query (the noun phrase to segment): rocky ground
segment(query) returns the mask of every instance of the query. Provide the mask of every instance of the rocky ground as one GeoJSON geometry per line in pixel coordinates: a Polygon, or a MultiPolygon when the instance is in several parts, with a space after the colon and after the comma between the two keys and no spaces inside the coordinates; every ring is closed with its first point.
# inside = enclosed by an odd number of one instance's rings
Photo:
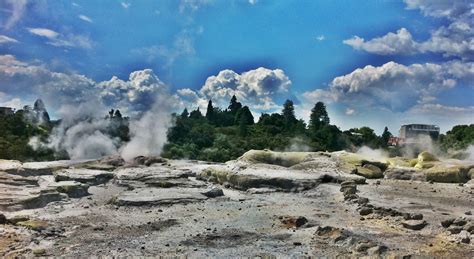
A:
{"type": "Polygon", "coordinates": [[[119,158],[110,157],[95,161],[61,161],[42,163],[24,163],[0,160],[0,257],[28,256],[181,256],[204,257],[257,256],[299,257],[304,256],[381,256],[386,257],[411,255],[467,258],[474,257],[474,202],[473,163],[452,160],[440,161],[426,152],[414,160],[399,158],[377,161],[347,152],[321,153],[249,151],[236,161],[230,161],[225,164],[215,164],[193,161],[164,160],[158,157],[139,157],[127,164],[119,158]]]}

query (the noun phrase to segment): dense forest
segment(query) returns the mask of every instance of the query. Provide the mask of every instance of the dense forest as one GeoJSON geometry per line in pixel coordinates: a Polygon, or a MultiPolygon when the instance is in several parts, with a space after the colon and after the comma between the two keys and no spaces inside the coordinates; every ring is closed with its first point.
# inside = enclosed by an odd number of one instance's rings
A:
{"type": "MultiPolygon", "coordinates": [[[[395,147],[387,147],[388,140],[392,135],[386,126],[381,135],[377,135],[374,130],[368,127],[354,128],[342,132],[336,125],[332,125],[325,106],[324,102],[317,102],[312,109],[308,124],[302,119],[295,118],[294,103],[289,99],[283,104],[281,112],[269,114],[263,113],[256,123],[249,107],[240,103],[234,95],[225,109],[215,107],[210,99],[205,113],[201,112],[199,108],[190,112],[186,109],[180,114],[172,114],[174,125],[168,130],[167,140],[162,153],[162,157],[178,159],[182,158],[221,162],[234,159],[251,149],[269,149],[279,151],[326,151],[347,150],[354,151],[363,145],[374,149],[383,148],[395,155],[398,151],[395,147]]],[[[54,150],[44,145],[40,147],[33,148],[32,139],[45,143],[55,127],[59,125],[61,121],[50,121],[43,104],[36,102],[34,108],[26,107],[15,112],[6,112],[0,113],[0,159],[16,159],[24,161],[37,161],[59,159],[67,159],[67,153],[62,150],[54,150]]],[[[437,142],[442,151],[466,149],[469,145],[474,144],[474,124],[469,125],[457,125],[445,134],[441,134],[437,142]]],[[[112,110],[102,118],[107,121],[107,126],[102,133],[120,140],[118,144],[129,141],[129,117],[123,117],[119,110],[112,110]]]]}

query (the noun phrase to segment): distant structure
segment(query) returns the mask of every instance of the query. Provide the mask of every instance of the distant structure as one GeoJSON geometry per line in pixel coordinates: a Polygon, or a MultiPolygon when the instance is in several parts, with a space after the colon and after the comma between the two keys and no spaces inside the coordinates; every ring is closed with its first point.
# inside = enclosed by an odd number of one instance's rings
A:
{"type": "Polygon", "coordinates": [[[396,146],[415,144],[418,144],[423,138],[428,137],[434,140],[437,140],[439,136],[440,130],[439,126],[435,125],[421,124],[408,124],[406,125],[402,125],[399,131],[399,137],[391,137],[388,142],[389,145],[396,146]]]}
{"type": "Polygon", "coordinates": [[[14,114],[14,109],[9,107],[0,107],[0,116],[6,116],[14,114]]]}

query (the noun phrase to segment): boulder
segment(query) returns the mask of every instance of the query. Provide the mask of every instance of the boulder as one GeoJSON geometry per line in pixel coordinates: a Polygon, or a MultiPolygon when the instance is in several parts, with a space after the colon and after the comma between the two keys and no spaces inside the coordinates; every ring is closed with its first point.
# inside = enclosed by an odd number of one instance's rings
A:
{"type": "Polygon", "coordinates": [[[360,215],[363,216],[368,215],[372,213],[373,213],[373,209],[369,207],[362,207],[359,212],[360,215]]]}
{"type": "Polygon", "coordinates": [[[22,221],[19,222],[15,225],[25,227],[32,230],[39,231],[44,230],[48,227],[48,223],[45,221],[41,220],[31,219],[32,220],[22,221]]]}
{"type": "Polygon", "coordinates": [[[252,164],[257,163],[269,164],[287,167],[290,167],[303,162],[309,160],[313,157],[319,154],[315,152],[276,152],[269,150],[250,150],[245,153],[240,157],[236,160],[243,162],[252,164]]]}
{"type": "Polygon", "coordinates": [[[0,213],[0,224],[6,224],[7,223],[7,219],[5,215],[0,213]]]}
{"type": "Polygon", "coordinates": [[[436,156],[426,151],[424,151],[420,153],[417,158],[417,162],[415,166],[414,167],[418,169],[428,169],[434,167],[437,163],[438,165],[439,160],[436,156]]]}
{"type": "Polygon", "coordinates": [[[467,173],[467,177],[471,180],[474,180],[474,167],[472,169],[471,167],[467,173]]]}
{"type": "Polygon", "coordinates": [[[204,195],[209,198],[213,198],[217,197],[224,196],[224,193],[222,189],[218,188],[213,188],[211,189],[206,191],[202,193],[204,195]]]}
{"type": "Polygon", "coordinates": [[[343,151],[335,152],[333,154],[338,163],[338,168],[346,173],[355,174],[362,176],[366,178],[383,178],[383,172],[388,168],[388,164],[380,161],[371,160],[367,160],[366,158],[356,154],[343,151]]]}
{"type": "Polygon", "coordinates": [[[134,158],[132,164],[135,165],[139,165],[150,166],[157,163],[161,164],[166,163],[167,163],[168,160],[164,158],[157,156],[139,156],[134,158]]]}
{"type": "Polygon", "coordinates": [[[424,151],[420,153],[417,158],[418,160],[418,162],[426,162],[439,161],[439,159],[434,155],[426,151],[424,151]]]}
{"type": "Polygon", "coordinates": [[[437,164],[426,171],[426,180],[429,181],[447,183],[465,183],[469,180],[467,174],[468,170],[469,169],[462,165],[453,165],[437,164]]]}
{"type": "Polygon", "coordinates": [[[419,161],[408,158],[402,157],[393,157],[387,159],[387,163],[388,163],[390,167],[412,167],[419,161]]]}
{"type": "Polygon", "coordinates": [[[361,167],[358,167],[355,172],[355,174],[362,176],[366,178],[371,179],[383,178],[384,174],[383,176],[382,170],[378,167],[372,164],[366,164],[361,167]]]}
{"type": "Polygon", "coordinates": [[[420,230],[424,228],[427,224],[426,221],[422,220],[407,220],[403,222],[402,223],[403,227],[412,230],[420,230]]]}

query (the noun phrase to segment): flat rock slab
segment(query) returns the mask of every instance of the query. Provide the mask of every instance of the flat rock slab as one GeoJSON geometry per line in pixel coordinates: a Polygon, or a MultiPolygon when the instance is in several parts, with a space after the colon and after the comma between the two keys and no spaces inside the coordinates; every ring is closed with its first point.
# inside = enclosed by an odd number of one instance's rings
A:
{"type": "Polygon", "coordinates": [[[9,172],[8,173],[17,171],[22,165],[20,161],[14,160],[4,160],[0,159],[0,171],[7,172],[9,172]]]}
{"type": "Polygon", "coordinates": [[[201,194],[206,192],[206,189],[186,188],[169,188],[165,189],[157,188],[145,188],[132,191],[125,192],[118,196],[115,200],[115,204],[122,206],[146,206],[167,205],[181,203],[188,203],[202,201],[208,199],[205,195],[201,194]]]}
{"type": "Polygon", "coordinates": [[[61,181],[59,182],[53,182],[48,185],[48,187],[53,188],[58,192],[67,194],[70,198],[78,198],[89,195],[88,191],[89,185],[74,181],[61,181]]]}
{"type": "Polygon", "coordinates": [[[85,183],[91,185],[96,185],[104,183],[108,181],[114,177],[114,173],[106,171],[100,170],[95,170],[80,168],[73,169],[67,169],[56,171],[54,173],[56,181],[76,181],[81,183],[85,183]]]}

